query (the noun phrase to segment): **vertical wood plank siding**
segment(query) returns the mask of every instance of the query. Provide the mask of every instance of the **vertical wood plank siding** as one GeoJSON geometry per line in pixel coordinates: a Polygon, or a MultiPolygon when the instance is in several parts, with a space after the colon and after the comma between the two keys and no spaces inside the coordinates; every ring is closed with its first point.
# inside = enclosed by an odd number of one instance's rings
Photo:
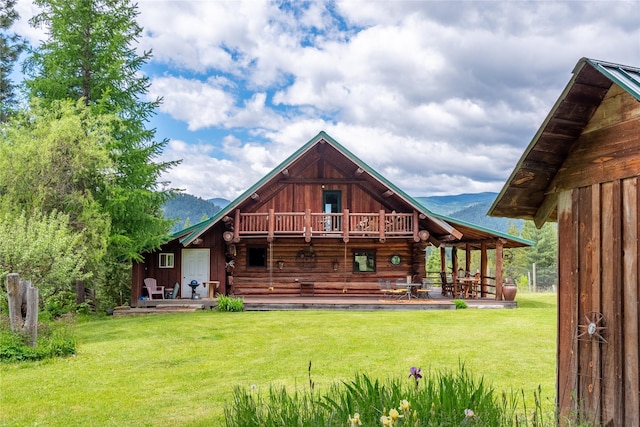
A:
{"type": "Polygon", "coordinates": [[[640,426],[639,408],[640,404],[640,359],[638,355],[639,301],[639,216],[640,202],[638,181],[635,177],[563,191],[558,198],[559,256],[558,329],[558,360],[557,397],[561,418],[570,417],[572,411],[578,411],[596,423],[619,426],[640,426]],[[579,338],[593,312],[604,314],[606,328],[602,333],[606,342],[586,334],[579,338]]]}
{"type": "Polygon", "coordinates": [[[639,346],[638,337],[638,327],[639,323],[638,310],[638,192],[637,179],[627,179],[622,181],[622,235],[623,259],[622,275],[623,337],[623,366],[625,418],[627,426],[638,427],[640,423],[638,416],[640,405],[639,395],[640,391],[638,351],[639,346]]]}

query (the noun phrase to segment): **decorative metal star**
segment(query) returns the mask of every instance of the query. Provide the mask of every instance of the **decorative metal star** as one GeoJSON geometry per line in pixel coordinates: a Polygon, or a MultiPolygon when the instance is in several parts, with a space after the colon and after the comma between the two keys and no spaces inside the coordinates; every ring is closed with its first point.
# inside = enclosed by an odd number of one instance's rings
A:
{"type": "Polygon", "coordinates": [[[596,339],[600,342],[607,343],[607,340],[602,336],[607,329],[606,325],[606,320],[603,313],[593,311],[585,314],[585,324],[578,324],[578,334],[577,338],[585,340],[596,339]]]}

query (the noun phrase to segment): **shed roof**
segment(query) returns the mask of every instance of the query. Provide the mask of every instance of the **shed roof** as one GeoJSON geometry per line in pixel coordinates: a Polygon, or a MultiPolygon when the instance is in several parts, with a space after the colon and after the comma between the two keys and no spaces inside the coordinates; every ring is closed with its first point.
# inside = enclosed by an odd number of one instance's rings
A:
{"type": "Polygon", "coordinates": [[[573,76],[567,85],[528,146],[489,211],[490,216],[533,219],[539,227],[548,219],[555,219],[555,199],[546,195],[549,186],[605,96],[614,83],[640,101],[640,68],[633,67],[587,58],[581,58],[573,70],[573,76]]]}
{"type": "Polygon", "coordinates": [[[448,240],[459,240],[468,235],[469,241],[481,240],[502,239],[506,247],[520,247],[533,245],[530,241],[479,227],[432,213],[425,207],[381,175],[323,131],[309,141],[256,183],[212,217],[200,223],[173,234],[171,239],[178,239],[182,245],[187,246],[225,217],[248,202],[253,196],[268,192],[269,186],[273,187],[286,174],[288,169],[300,168],[304,159],[316,155],[311,151],[321,145],[326,149],[335,150],[333,160],[344,168],[357,169],[361,175],[366,176],[369,183],[371,193],[383,194],[387,197],[392,198],[401,206],[408,206],[422,214],[431,234],[437,238],[444,238],[448,240]]]}

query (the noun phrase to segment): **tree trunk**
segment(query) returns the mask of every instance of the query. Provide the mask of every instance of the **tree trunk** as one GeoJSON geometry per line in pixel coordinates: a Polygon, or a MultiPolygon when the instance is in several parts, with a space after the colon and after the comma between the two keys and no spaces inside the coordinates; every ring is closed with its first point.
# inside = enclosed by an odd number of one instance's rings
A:
{"type": "Polygon", "coordinates": [[[12,333],[19,333],[23,331],[24,323],[22,315],[22,310],[23,294],[21,291],[19,276],[17,273],[9,273],[6,278],[7,286],[9,316],[11,329],[12,333]]]}
{"type": "Polygon", "coordinates": [[[32,286],[31,281],[24,281],[24,285],[26,289],[26,315],[24,329],[28,343],[25,343],[31,347],[36,347],[37,341],[38,305],[38,287],[32,286]]]}
{"type": "Polygon", "coordinates": [[[20,281],[18,273],[11,273],[7,275],[7,288],[9,311],[10,324],[12,333],[26,334],[26,344],[32,347],[36,347],[37,337],[38,309],[38,288],[33,286],[30,281],[20,281]]]}

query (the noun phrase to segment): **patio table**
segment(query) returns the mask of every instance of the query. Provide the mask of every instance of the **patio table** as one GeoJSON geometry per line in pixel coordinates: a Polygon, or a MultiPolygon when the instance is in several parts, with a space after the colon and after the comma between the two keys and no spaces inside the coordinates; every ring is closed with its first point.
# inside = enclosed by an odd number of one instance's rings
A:
{"type": "MultiPolygon", "coordinates": [[[[478,286],[478,280],[474,277],[461,277],[463,278],[458,278],[457,280],[462,288],[462,290],[464,294],[464,298],[469,298],[469,294],[472,290],[474,287],[478,286]]],[[[478,293],[474,292],[477,298],[478,293]]]]}

